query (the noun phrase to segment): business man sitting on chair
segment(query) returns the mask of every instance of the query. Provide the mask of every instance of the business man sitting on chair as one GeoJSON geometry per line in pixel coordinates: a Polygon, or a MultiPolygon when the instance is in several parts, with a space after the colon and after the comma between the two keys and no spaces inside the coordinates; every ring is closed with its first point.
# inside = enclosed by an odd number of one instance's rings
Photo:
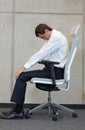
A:
{"type": "Polygon", "coordinates": [[[45,43],[41,49],[30,58],[24,66],[19,69],[16,73],[16,80],[13,92],[11,98],[11,102],[13,102],[17,105],[14,106],[16,107],[11,110],[12,111],[3,112],[1,116],[0,117],[4,119],[23,119],[24,117],[24,110],[23,106],[25,99],[25,95],[27,83],[29,81],[34,77],[46,78],[50,78],[51,77],[50,73],[50,69],[48,65],[46,68],[46,66],[42,69],[29,71],[28,69],[32,67],[34,65],[40,61],[44,59],[49,55],[49,58],[46,60],[59,62],[59,64],[56,64],[54,68],[55,68],[55,73],[56,79],[62,79],[63,77],[64,71],[64,67],[67,59],[68,53],[68,43],[66,38],[61,32],[54,29],[50,27],[46,24],[40,23],[42,24],[37,25],[35,29],[35,35],[40,38],[44,40],[45,42],[45,43]]]}

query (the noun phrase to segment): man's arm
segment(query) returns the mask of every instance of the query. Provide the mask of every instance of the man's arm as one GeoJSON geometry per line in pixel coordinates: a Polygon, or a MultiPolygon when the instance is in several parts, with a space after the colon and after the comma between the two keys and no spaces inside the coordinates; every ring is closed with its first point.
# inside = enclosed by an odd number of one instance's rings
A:
{"type": "Polygon", "coordinates": [[[62,42],[54,42],[52,43],[53,42],[49,43],[48,45],[48,43],[39,51],[32,56],[27,62],[24,66],[27,70],[28,69],[33,65],[40,61],[50,54],[56,50],[57,52],[57,49],[61,47],[63,44],[62,42]]]}

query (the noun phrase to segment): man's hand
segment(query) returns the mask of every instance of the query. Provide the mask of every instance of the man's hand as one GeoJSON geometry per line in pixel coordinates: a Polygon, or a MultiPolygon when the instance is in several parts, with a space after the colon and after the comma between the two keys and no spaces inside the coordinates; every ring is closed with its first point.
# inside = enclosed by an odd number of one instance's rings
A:
{"type": "Polygon", "coordinates": [[[24,66],[22,67],[18,70],[17,71],[15,76],[16,78],[17,79],[21,72],[22,72],[26,69],[25,68],[24,66]]]}

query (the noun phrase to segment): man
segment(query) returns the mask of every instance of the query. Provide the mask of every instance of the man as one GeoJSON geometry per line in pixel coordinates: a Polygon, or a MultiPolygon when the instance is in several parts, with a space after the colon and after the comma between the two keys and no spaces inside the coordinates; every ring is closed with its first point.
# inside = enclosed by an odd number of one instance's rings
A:
{"type": "Polygon", "coordinates": [[[15,102],[16,106],[15,107],[12,111],[10,111],[7,113],[4,112],[1,116],[1,118],[6,119],[23,119],[24,114],[23,113],[23,106],[25,98],[26,85],[27,85],[26,83],[32,79],[30,78],[37,77],[46,77],[50,78],[50,70],[47,68],[46,67],[41,70],[25,71],[26,70],[27,70],[37,63],[43,59],[47,58],[48,54],[49,56],[48,60],[53,61],[59,62],[59,64],[57,65],[55,65],[56,79],[61,79],[63,78],[64,68],[67,58],[68,52],[68,45],[67,40],[64,35],[60,32],[53,29],[47,25],[45,24],[39,24],[35,29],[35,35],[40,38],[44,40],[45,42],[45,43],[42,48],[27,61],[27,63],[16,72],[16,80],[14,88],[11,99],[12,102],[15,102]]]}

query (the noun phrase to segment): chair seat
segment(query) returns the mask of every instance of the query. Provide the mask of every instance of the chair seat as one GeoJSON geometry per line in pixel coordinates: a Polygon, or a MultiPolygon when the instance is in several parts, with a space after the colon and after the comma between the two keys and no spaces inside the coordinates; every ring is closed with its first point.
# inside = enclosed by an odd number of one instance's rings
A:
{"type": "MultiPolygon", "coordinates": [[[[52,85],[52,79],[46,78],[32,78],[30,82],[33,83],[37,83],[48,84],[52,85]]],[[[55,84],[58,85],[64,84],[65,82],[65,80],[63,79],[59,79],[61,80],[55,80],[55,84]]]]}

